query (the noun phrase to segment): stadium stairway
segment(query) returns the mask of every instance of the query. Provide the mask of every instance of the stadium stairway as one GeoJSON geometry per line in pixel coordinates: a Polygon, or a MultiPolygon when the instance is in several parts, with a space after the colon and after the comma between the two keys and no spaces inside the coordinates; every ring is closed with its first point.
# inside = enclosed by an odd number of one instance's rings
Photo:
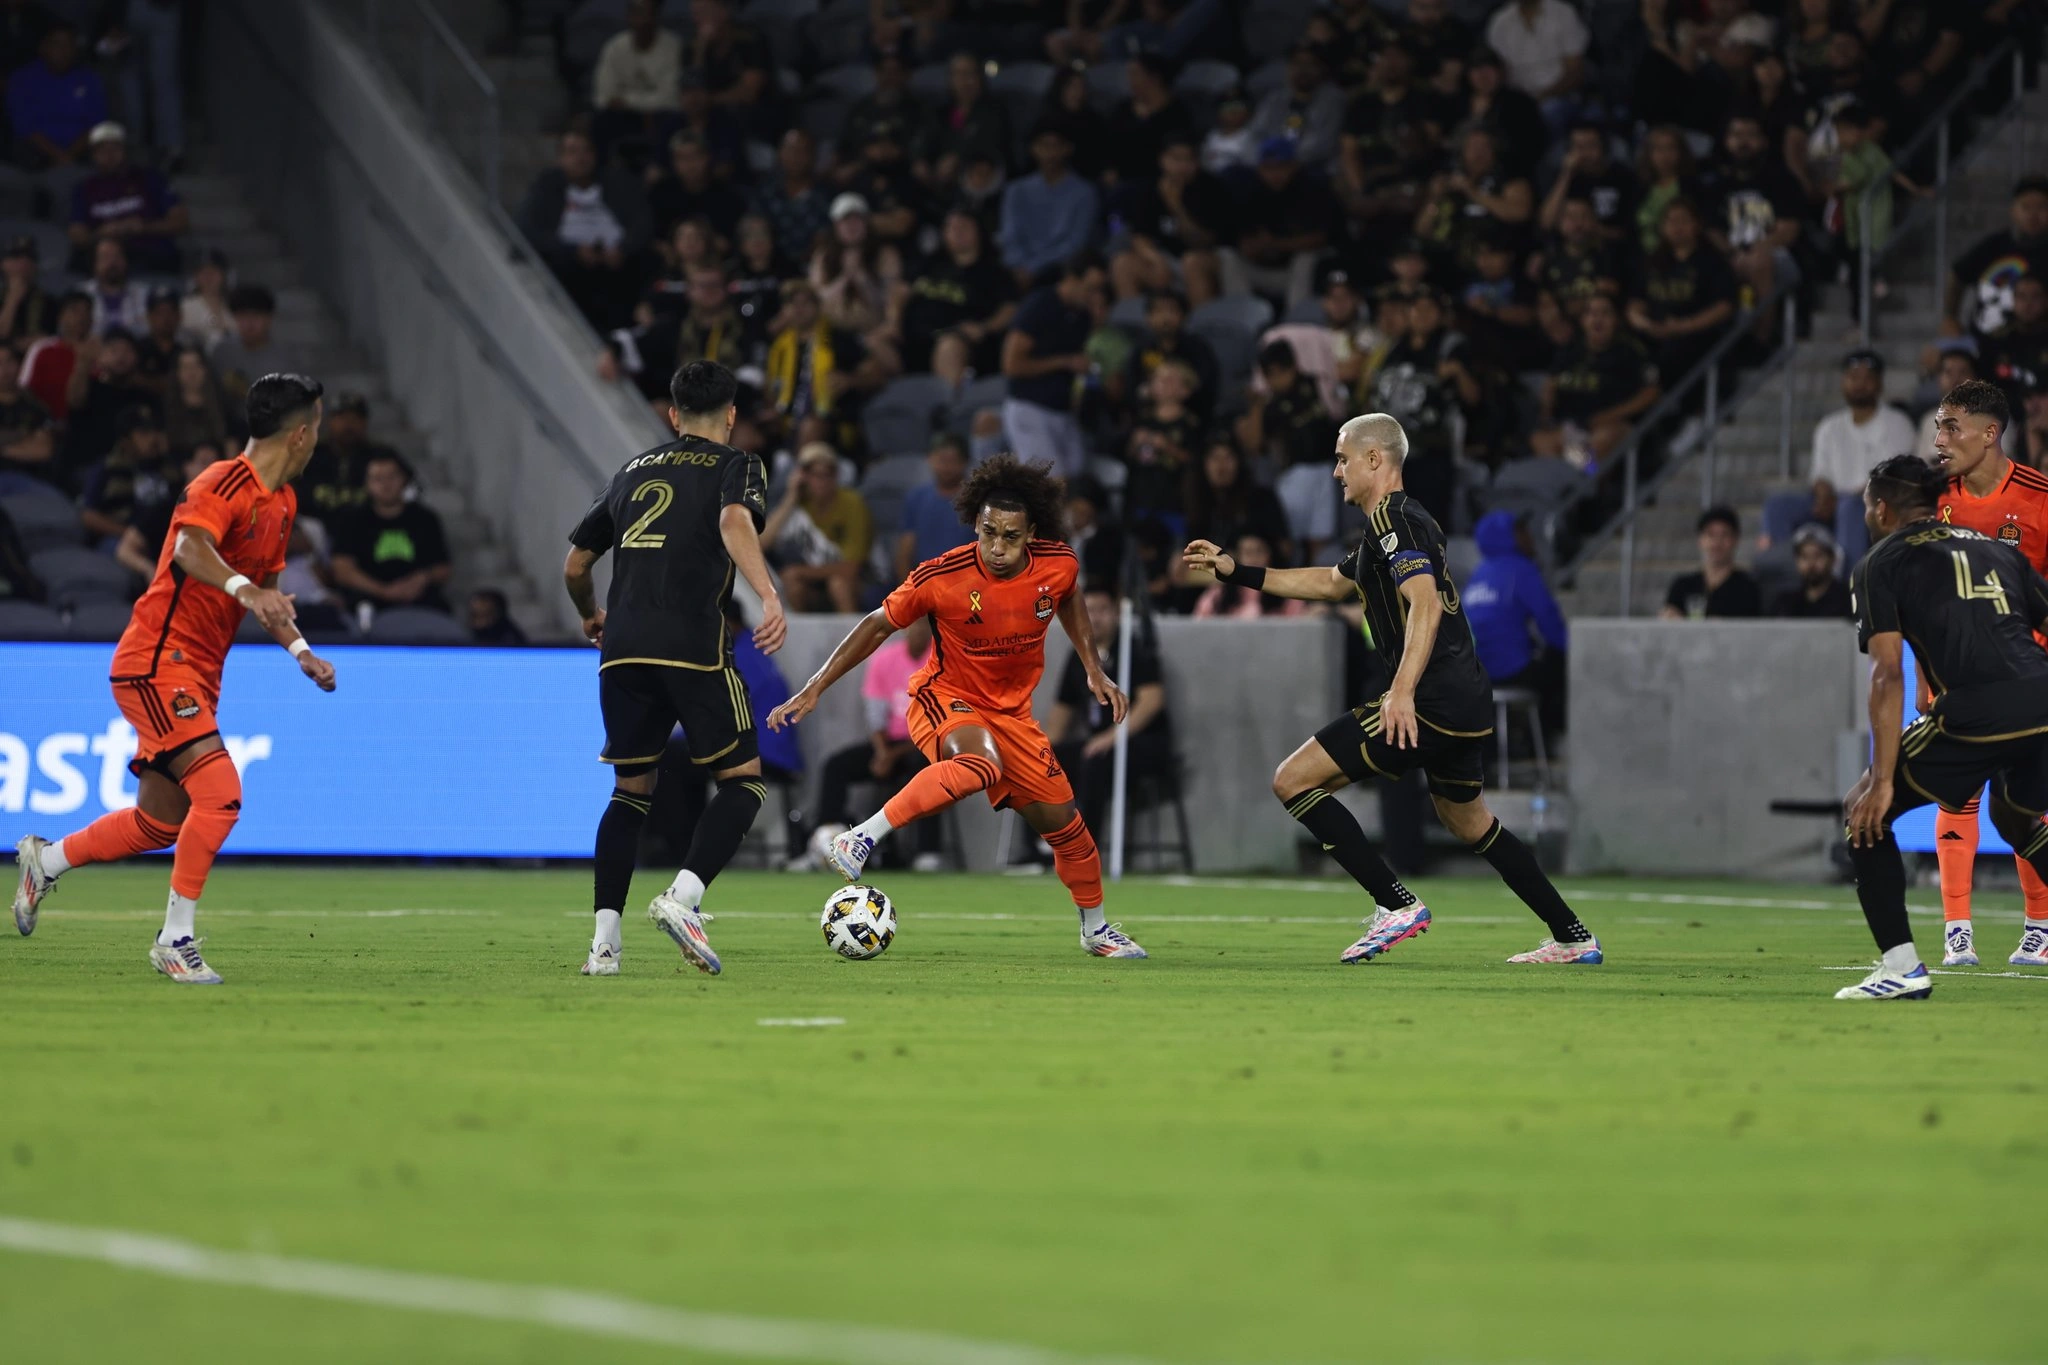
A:
{"type": "Polygon", "coordinates": [[[423,433],[413,428],[376,367],[348,340],[336,315],[305,281],[302,270],[278,238],[248,209],[236,178],[224,170],[218,158],[202,153],[178,182],[195,222],[195,242],[226,252],[237,281],[260,283],[274,290],[279,308],[273,329],[279,340],[305,349],[312,372],[332,395],[346,391],[360,392],[370,403],[372,439],[397,448],[415,468],[423,502],[442,517],[456,569],[449,597],[459,610],[470,589],[493,586],[506,593],[512,618],[540,638],[553,614],[542,607],[532,584],[525,580],[485,519],[476,514],[423,433]]]}
{"type": "MultiPolygon", "coordinates": [[[[1754,559],[1763,502],[1769,494],[1805,485],[1814,425],[1840,406],[1840,359],[1859,344],[1849,287],[1830,281],[1821,290],[1809,337],[1797,347],[1789,366],[1769,378],[1720,428],[1711,501],[1734,505],[1744,522],[1742,562],[1754,559]],[[1791,390],[1791,479],[1781,477],[1780,419],[1788,383],[1791,390]]],[[[1934,289],[1931,227],[1917,228],[1886,265],[1891,295],[1877,304],[1872,346],[1886,358],[1888,399],[1907,401],[1918,382],[1919,354],[1936,339],[1942,301],[1934,289]]],[[[1632,612],[1638,616],[1655,616],[1673,575],[1698,568],[1694,523],[1706,500],[1705,461],[1696,449],[1688,465],[1675,474],[1637,520],[1632,612]]],[[[1947,256],[1957,257],[1985,233],[2004,227],[2013,177],[2012,145],[2016,129],[2011,124],[1992,134],[1957,180],[1949,216],[1947,256]]],[[[1619,538],[1577,571],[1573,584],[1558,595],[1568,617],[1619,615],[1621,582],[1619,538]]],[[[2031,170],[2048,163],[2048,148],[2038,130],[2048,124],[2048,89],[2035,89],[2027,97],[2022,118],[2034,128],[2028,160],[2031,170]]]]}

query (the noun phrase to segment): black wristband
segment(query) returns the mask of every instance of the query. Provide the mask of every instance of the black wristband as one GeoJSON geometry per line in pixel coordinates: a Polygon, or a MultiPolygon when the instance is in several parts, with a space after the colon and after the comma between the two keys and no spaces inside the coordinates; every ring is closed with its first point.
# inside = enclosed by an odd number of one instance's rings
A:
{"type": "Polygon", "coordinates": [[[1246,587],[1256,591],[1262,591],[1267,568],[1260,566],[1251,566],[1238,562],[1229,575],[1218,575],[1219,581],[1234,586],[1246,587]]]}

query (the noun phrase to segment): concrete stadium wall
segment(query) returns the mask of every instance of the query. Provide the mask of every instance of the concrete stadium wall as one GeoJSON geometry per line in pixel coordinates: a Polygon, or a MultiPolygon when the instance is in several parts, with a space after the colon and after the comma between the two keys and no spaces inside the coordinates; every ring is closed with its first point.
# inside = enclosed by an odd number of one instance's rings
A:
{"type": "MultiPolygon", "coordinates": [[[[594,378],[589,330],[565,310],[536,257],[505,234],[458,167],[415,124],[356,42],[319,4],[221,0],[209,25],[205,75],[209,126],[261,213],[288,241],[313,285],[337,307],[356,342],[373,354],[414,423],[427,433],[537,587],[556,582],[567,531],[622,460],[662,438],[648,412],[594,378]]],[[[577,622],[564,594],[544,591],[560,630],[573,633],[577,622]]]]}
{"type": "MultiPolygon", "coordinates": [[[[1281,760],[1342,708],[1343,627],[1332,621],[1221,622],[1169,619],[1158,622],[1168,702],[1185,769],[1184,791],[1198,872],[1294,868],[1298,829],[1270,795],[1271,774],[1281,760]]],[[[813,775],[830,752],[866,738],[856,673],[836,685],[799,731],[807,768],[813,775]]],[[[793,690],[803,685],[858,617],[793,616],[787,643],[775,659],[793,690]]],[[[992,867],[999,836],[998,819],[980,798],[958,807],[960,834],[971,866],[992,867]]],[[[1036,715],[1048,716],[1070,648],[1057,625],[1048,636],[1046,679],[1035,698],[1036,715]]],[[[1107,856],[1108,830],[1094,831],[1107,856]]]]}
{"type": "Polygon", "coordinates": [[[1772,800],[1836,800],[1843,794],[1839,756],[1844,735],[1865,730],[1863,669],[1852,626],[1802,622],[1649,622],[1582,618],[1573,622],[1570,661],[1570,778],[1573,818],[1569,860],[1572,871],[1664,875],[1732,875],[1817,881],[1828,873],[1824,847],[1839,831],[1829,819],[1771,814],[1772,800]]]}

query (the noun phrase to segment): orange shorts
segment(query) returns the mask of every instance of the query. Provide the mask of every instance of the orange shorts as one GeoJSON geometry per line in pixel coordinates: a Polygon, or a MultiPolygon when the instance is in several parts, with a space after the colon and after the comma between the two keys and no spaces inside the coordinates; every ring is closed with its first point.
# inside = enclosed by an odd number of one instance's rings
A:
{"type": "Polygon", "coordinates": [[[1053,752],[1052,743],[1030,713],[1020,715],[984,710],[980,705],[927,687],[913,694],[907,717],[911,740],[930,761],[940,760],[942,743],[947,733],[965,726],[977,726],[988,732],[995,744],[1002,769],[1002,779],[987,792],[991,805],[998,810],[1039,803],[1070,804],[1074,799],[1069,781],[1053,752]]]}
{"type": "Polygon", "coordinates": [[[218,734],[217,691],[199,679],[160,671],[154,678],[114,680],[112,686],[117,705],[137,734],[137,752],[128,767],[137,776],[152,768],[169,775],[168,762],[197,741],[218,734]]]}

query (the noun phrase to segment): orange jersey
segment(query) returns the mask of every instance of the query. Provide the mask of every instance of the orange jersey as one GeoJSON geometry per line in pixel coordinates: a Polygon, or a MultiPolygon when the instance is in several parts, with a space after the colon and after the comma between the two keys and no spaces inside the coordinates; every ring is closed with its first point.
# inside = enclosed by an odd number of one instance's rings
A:
{"type": "Polygon", "coordinates": [[[2048,476],[2022,464],[2013,463],[1998,489],[1984,498],[1971,495],[1957,478],[1949,480],[1939,506],[1940,520],[1996,539],[2016,547],[2037,571],[2048,575],[2048,476]]]}
{"type": "Polygon", "coordinates": [[[908,683],[912,696],[928,688],[977,704],[991,713],[1029,714],[1032,694],[1044,673],[1043,639],[1060,606],[1075,591],[1080,567],[1072,548],[1060,541],[1032,540],[1024,569],[1007,580],[988,574],[973,543],[919,565],[885,601],[883,608],[891,624],[900,629],[921,615],[930,618],[935,638],[930,659],[908,683]]]}
{"type": "Polygon", "coordinates": [[[115,654],[110,675],[117,680],[155,677],[160,670],[189,675],[216,693],[226,654],[246,612],[235,600],[221,591],[194,581],[172,561],[179,528],[189,526],[210,532],[221,557],[234,571],[261,585],[283,568],[297,503],[297,494],[289,485],[268,491],[246,457],[213,464],[192,481],[175,509],[153,579],[135,607],[115,654]]]}

